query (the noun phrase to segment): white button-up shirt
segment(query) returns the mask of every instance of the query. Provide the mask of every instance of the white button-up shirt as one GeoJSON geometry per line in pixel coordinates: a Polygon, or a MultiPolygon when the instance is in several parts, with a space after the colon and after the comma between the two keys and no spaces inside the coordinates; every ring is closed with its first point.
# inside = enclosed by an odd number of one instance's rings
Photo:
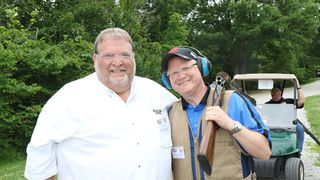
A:
{"type": "Polygon", "coordinates": [[[45,179],[58,173],[58,180],[91,180],[112,179],[162,180],[171,179],[171,130],[167,110],[176,99],[172,94],[158,84],[146,78],[134,77],[129,97],[126,103],[114,92],[103,85],[94,73],[84,78],[67,84],[58,91],[45,105],[40,114],[30,142],[27,148],[28,153],[25,174],[28,179],[45,179]]]}

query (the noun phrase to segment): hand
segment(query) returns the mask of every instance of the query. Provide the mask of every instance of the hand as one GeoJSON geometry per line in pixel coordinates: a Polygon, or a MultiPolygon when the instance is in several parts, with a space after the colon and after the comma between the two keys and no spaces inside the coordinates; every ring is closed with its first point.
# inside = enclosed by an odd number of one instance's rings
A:
{"type": "Polygon", "coordinates": [[[234,124],[235,122],[218,106],[210,106],[206,108],[205,113],[205,120],[208,121],[212,121],[216,122],[216,124],[222,128],[227,130],[229,131],[234,128],[235,125],[234,124]]]}

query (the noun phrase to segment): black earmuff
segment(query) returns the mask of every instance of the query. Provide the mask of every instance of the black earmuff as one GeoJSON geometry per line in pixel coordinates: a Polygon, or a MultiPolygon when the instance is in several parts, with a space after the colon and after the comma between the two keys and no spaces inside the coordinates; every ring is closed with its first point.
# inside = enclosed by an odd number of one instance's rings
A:
{"type": "MultiPolygon", "coordinates": [[[[187,48],[191,50],[192,52],[196,53],[197,58],[195,59],[197,62],[198,69],[200,70],[202,77],[204,77],[208,75],[212,67],[212,65],[210,61],[202,54],[201,53],[200,51],[195,48],[188,46],[178,46],[178,48],[187,48]]],[[[163,72],[161,75],[161,79],[162,85],[168,89],[172,89],[172,88],[169,77],[168,77],[166,72],[163,72]]]]}

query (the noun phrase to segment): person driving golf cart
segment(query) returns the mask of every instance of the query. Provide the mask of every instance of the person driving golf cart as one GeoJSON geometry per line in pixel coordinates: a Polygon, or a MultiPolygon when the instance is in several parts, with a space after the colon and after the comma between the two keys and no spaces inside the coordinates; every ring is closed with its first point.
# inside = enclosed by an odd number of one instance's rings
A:
{"type": "MultiPolygon", "coordinates": [[[[290,104],[294,104],[294,99],[290,98],[283,98],[282,95],[282,89],[281,85],[277,84],[271,89],[271,100],[265,103],[268,104],[279,104],[283,103],[290,104]]],[[[297,121],[296,127],[297,137],[299,152],[300,157],[301,155],[301,153],[303,149],[304,137],[304,129],[302,125],[298,122],[297,121]]],[[[296,80],[297,84],[297,88],[298,96],[296,107],[299,108],[303,108],[304,104],[304,94],[298,81],[299,80],[296,80]]]]}

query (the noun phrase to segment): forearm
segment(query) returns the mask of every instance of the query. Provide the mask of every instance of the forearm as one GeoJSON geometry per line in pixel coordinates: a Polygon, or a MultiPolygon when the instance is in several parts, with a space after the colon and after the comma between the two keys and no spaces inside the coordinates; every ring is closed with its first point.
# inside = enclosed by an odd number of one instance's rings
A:
{"type": "Polygon", "coordinates": [[[247,153],[257,158],[265,160],[269,159],[270,155],[271,157],[271,152],[267,138],[265,137],[261,134],[257,132],[252,131],[244,127],[241,131],[235,134],[233,134],[234,138],[238,141],[247,153]]]}
{"type": "Polygon", "coordinates": [[[298,99],[297,103],[298,107],[301,107],[304,103],[305,100],[303,90],[302,91],[301,87],[297,90],[298,92],[298,99]]]}
{"type": "Polygon", "coordinates": [[[297,107],[302,107],[304,103],[305,100],[303,90],[302,90],[299,82],[296,78],[296,84],[298,96],[297,107]]]}
{"type": "MultiPolygon", "coordinates": [[[[246,152],[255,157],[262,159],[267,159],[271,156],[271,152],[267,138],[265,137],[261,134],[257,132],[252,131],[244,127],[240,131],[234,134],[232,134],[245,150],[246,152]]],[[[219,127],[220,125],[220,128],[224,129],[230,132],[231,130],[235,128],[235,120],[234,120],[228,116],[226,114],[220,107],[216,106],[210,106],[212,107],[207,107],[206,110],[205,119],[208,121],[212,121],[216,122],[219,127]]]]}

